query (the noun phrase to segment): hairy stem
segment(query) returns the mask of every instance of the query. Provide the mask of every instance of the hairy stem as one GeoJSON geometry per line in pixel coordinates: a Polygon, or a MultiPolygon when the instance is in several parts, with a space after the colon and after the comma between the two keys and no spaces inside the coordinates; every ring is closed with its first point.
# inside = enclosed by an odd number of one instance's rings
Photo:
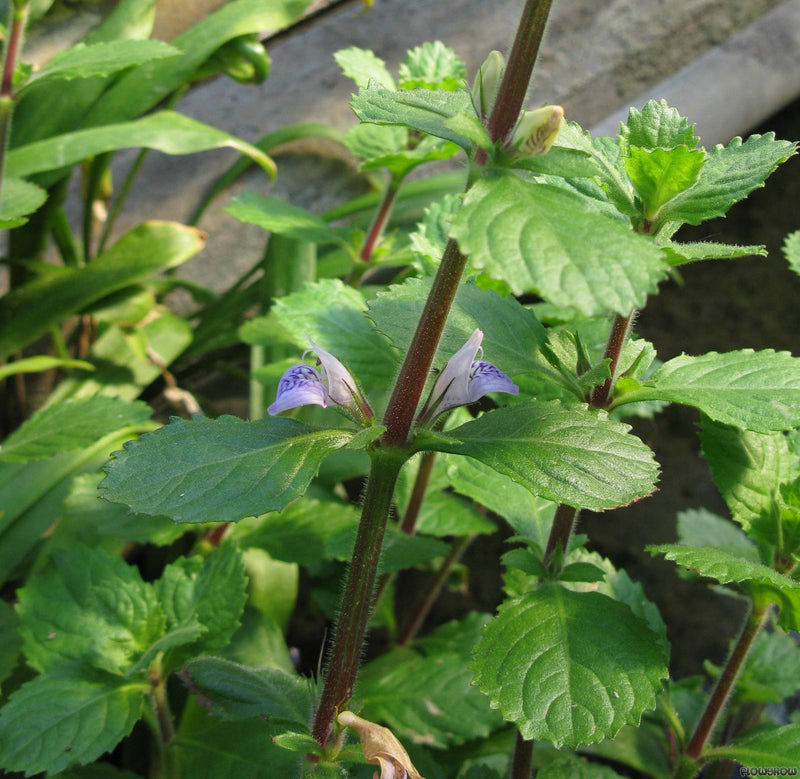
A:
{"type": "Polygon", "coordinates": [[[510,779],[531,779],[532,761],[534,742],[523,738],[521,734],[517,732],[511,764],[509,776],[510,779]]]}
{"type": "MultiPolygon", "coordinates": [[[[492,141],[505,140],[515,128],[527,93],[531,75],[538,53],[551,6],[553,0],[527,0],[523,12],[501,84],[498,91],[494,106],[487,122],[487,130],[492,141]]],[[[479,148],[476,153],[476,162],[483,165],[486,160],[486,151],[479,148]]]]}
{"type": "MultiPolygon", "coordinates": [[[[387,427],[383,440],[386,445],[401,446],[406,443],[416,409],[420,399],[446,319],[464,269],[466,258],[451,238],[447,244],[424,309],[402,366],[389,403],[384,421],[387,427]]],[[[551,0],[526,0],[512,49],[488,124],[488,132],[493,141],[504,137],[514,128],[523,104],[551,5],[551,0]]]]}
{"type": "Polygon", "coordinates": [[[437,571],[433,580],[427,588],[421,601],[410,620],[400,634],[397,644],[404,646],[411,642],[416,636],[437,599],[445,584],[452,568],[460,559],[475,536],[466,536],[455,540],[449,553],[437,571]]]}
{"type": "MultiPolygon", "coordinates": [[[[451,305],[456,293],[466,261],[454,241],[449,240],[422,314],[391,395],[384,420],[387,429],[373,454],[371,470],[351,566],[348,570],[342,602],[342,608],[321,700],[313,724],[313,735],[323,747],[329,740],[337,710],[348,701],[354,685],[373,595],[378,560],[395,484],[406,452],[399,451],[406,446],[413,421],[451,305]]],[[[523,103],[550,7],[550,0],[527,0],[517,34],[490,119],[490,134],[493,139],[507,133],[515,124],[523,103]]]]}
{"type": "Polygon", "coordinates": [[[698,722],[686,749],[686,755],[693,759],[699,758],[708,739],[733,689],[737,677],[745,662],[749,652],[769,613],[771,605],[753,608],[728,660],[725,665],[714,689],[698,722]]]}
{"type": "Polygon", "coordinates": [[[341,608],[321,700],[313,724],[313,735],[321,745],[325,746],[331,736],[334,720],[338,712],[350,698],[354,686],[366,629],[372,605],[374,586],[378,562],[394,489],[404,458],[396,452],[378,450],[373,453],[371,470],[365,494],[362,512],[351,563],[348,569],[341,604],[341,608]]]}
{"type": "Polygon", "coordinates": [[[603,408],[608,405],[616,376],[619,359],[627,337],[631,324],[636,312],[635,310],[624,316],[616,313],[604,354],[604,359],[610,359],[610,377],[601,385],[594,388],[590,400],[591,405],[597,408],[603,408]]]}

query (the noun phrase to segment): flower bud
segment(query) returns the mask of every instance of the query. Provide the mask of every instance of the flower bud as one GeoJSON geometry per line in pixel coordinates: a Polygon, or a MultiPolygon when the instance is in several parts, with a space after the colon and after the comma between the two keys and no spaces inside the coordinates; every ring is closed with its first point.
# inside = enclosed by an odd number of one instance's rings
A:
{"type": "Polygon", "coordinates": [[[501,52],[495,50],[490,53],[477,72],[472,89],[472,96],[473,104],[481,119],[486,119],[490,113],[494,105],[504,73],[505,67],[504,58],[501,52]]]}
{"type": "Polygon", "coordinates": [[[551,148],[560,130],[565,110],[561,106],[553,105],[547,105],[538,109],[524,113],[514,132],[510,146],[516,153],[518,157],[526,157],[544,154],[551,148]]]}

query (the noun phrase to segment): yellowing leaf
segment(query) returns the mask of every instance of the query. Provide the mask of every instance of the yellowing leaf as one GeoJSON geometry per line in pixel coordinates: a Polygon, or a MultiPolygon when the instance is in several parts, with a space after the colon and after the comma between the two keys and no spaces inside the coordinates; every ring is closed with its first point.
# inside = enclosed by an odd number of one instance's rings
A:
{"type": "Polygon", "coordinates": [[[341,725],[352,728],[357,731],[361,740],[362,750],[367,761],[379,764],[381,771],[381,779],[424,779],[413,765],[407,753],[400,742],[389,729],[361,718],[349,711],[339,713],[337,720],[341,725]]]}

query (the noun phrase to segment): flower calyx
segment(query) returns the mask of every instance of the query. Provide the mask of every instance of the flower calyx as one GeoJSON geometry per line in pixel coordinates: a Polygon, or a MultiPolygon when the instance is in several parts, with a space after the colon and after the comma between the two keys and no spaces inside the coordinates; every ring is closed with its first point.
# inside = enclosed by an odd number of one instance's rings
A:
{"type": "Polygon", "coordinates": [[[488,118],[494,106],[505,69],[505,61],[502,53],[493,49],[480,67],[475,77],[472,89],[472,97],[473,105],[480,119],[485,122],[488,118]]]}
{"type": "Polygon", "coordinates": [[[284,373],[279,382],[275,401],[266,409],[271,417],[282,412],[305,405],[317,405],[325,407],[333,403],[339,411],[363,426],[370,426],[374,420],[374,413],[354,378],[343,364],[334,356],[320,347],[306,335],[311,347],[303,356],[313,351],[317,356],[316,367],[303,363],[292,366],[284,373]]]}
{"type": "Polygon", "coordinates": [[[431,421],[440,414],[455,407],[475,402],[490,392],[502,392],[514,395],[519,394],[519,388],[510,378],[491,363],[480,359],[475,359],[482,348],[483,331],[476,329],[464,345],[450,359],[436,381],[429,397],[418,416],[418,423],[425,424],[431,421]]]}

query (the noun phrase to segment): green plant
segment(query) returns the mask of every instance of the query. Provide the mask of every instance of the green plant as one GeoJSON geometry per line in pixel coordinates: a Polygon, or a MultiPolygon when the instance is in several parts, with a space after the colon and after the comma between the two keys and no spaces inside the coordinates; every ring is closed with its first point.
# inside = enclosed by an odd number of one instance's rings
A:
{"type": "MultiPolygon", "coordinates": [[[[800,545],[800,361],[785,352],[743,350],[658,360],[653,346],[633,333],[632,320],[661,282],[687,262],[764,254],[763,247],[677,242],[676,229],[724,214],[797,150],[795,144],[763,134],[705,151],[687,119],[661,101],[632,109],[617,138],[592,138],[554,106],[523,112],[523,103],[551,3],[528,0],[507,62],[492,52],[468,89],[462,61],[439,42],[411,50],[396,79],[373,53],[350,47],[335,56],[360,89],[351,104],[362,122],[344,140],[365,171],[385,170],[385,185],[368,226],[340,222],[358,203],[319,217],[276,198],[245,194],[231,202],[229,213],[272,232],[250,300],[262,310],[238,331],[252,351],[251,422],[232,417],[176,419],[115,452],[100,486],[93,472],[68,486],[63,518],[4,620],[18,626],[26,662],[38,675],[21,683],[0,712],[0,763],[13,770],[57,772],[98,758],[146,716],[158,750],[153,776],[370,776],[376,763],[385,777],[521,777],[606,776],[630,769],[652,777],[691,777],[713,761],[736,760],[747,767],[795,767],[800,761],[800,724],[772,722],[764,706],[794,693],[799,654],[787,631],[799,629],[800,584],[794,573],[800,545]],[[647,497],[656,487],[659,464],[621,418],[656,413],[669,402],[700,409],[702,448],[735,523],[697,510],[678,517],[679,543],[653,546],[650,551],[741,593],[753,604],[746,624],[709,694],[700,679],[669,680],[666,630],[657,609],[623,570],[588,549],[574,529],[580,509],[607,510],[647,497]],[[502,556],[505,597],[495,615],[472,613],[418,635],[432,602],[454,576],[467,545],[502,521],[511,526],[513,547],[502,556]],[[417,165],[460,151],[467,157],[466,190],[432,203],[416,229],[387,232],[390,211],[416,190],[403,179],[417,165]],[[115,528],[140,540],[171,539],[199,523],[202,528],[189,557],[179,556],[147,581],[115,555],[85,547],[115,528]],[[293,668],[284,632],[300,590],[309,594],[301,608],[336,618],[324,673],[311,680],[293,668]],[[410,614],[398,620],[398,572],[415,566],[433,569],[432,587],[412,594],[410,614]],[[368,627],[382,627],[391,646],[361,666],[368,627]],[[168,687],[171,673],[183,679],[189,699],[168,687]],[[347,744],[348,727],[357,730],[362,748],[347,744]]],[[[6,441],[0,457],[21,464],[96,440],[121,413],[118,401],[96,396],[39,410],[6,441]]],[[[130,431],[148,425],[146,408],[126,403],[130,431]]],[[[789,237],[786,257],[796,266],[796,237],[789,237]]],[[[10,670],[20,649],[11,645],[5,664],[10,670]]]]}

